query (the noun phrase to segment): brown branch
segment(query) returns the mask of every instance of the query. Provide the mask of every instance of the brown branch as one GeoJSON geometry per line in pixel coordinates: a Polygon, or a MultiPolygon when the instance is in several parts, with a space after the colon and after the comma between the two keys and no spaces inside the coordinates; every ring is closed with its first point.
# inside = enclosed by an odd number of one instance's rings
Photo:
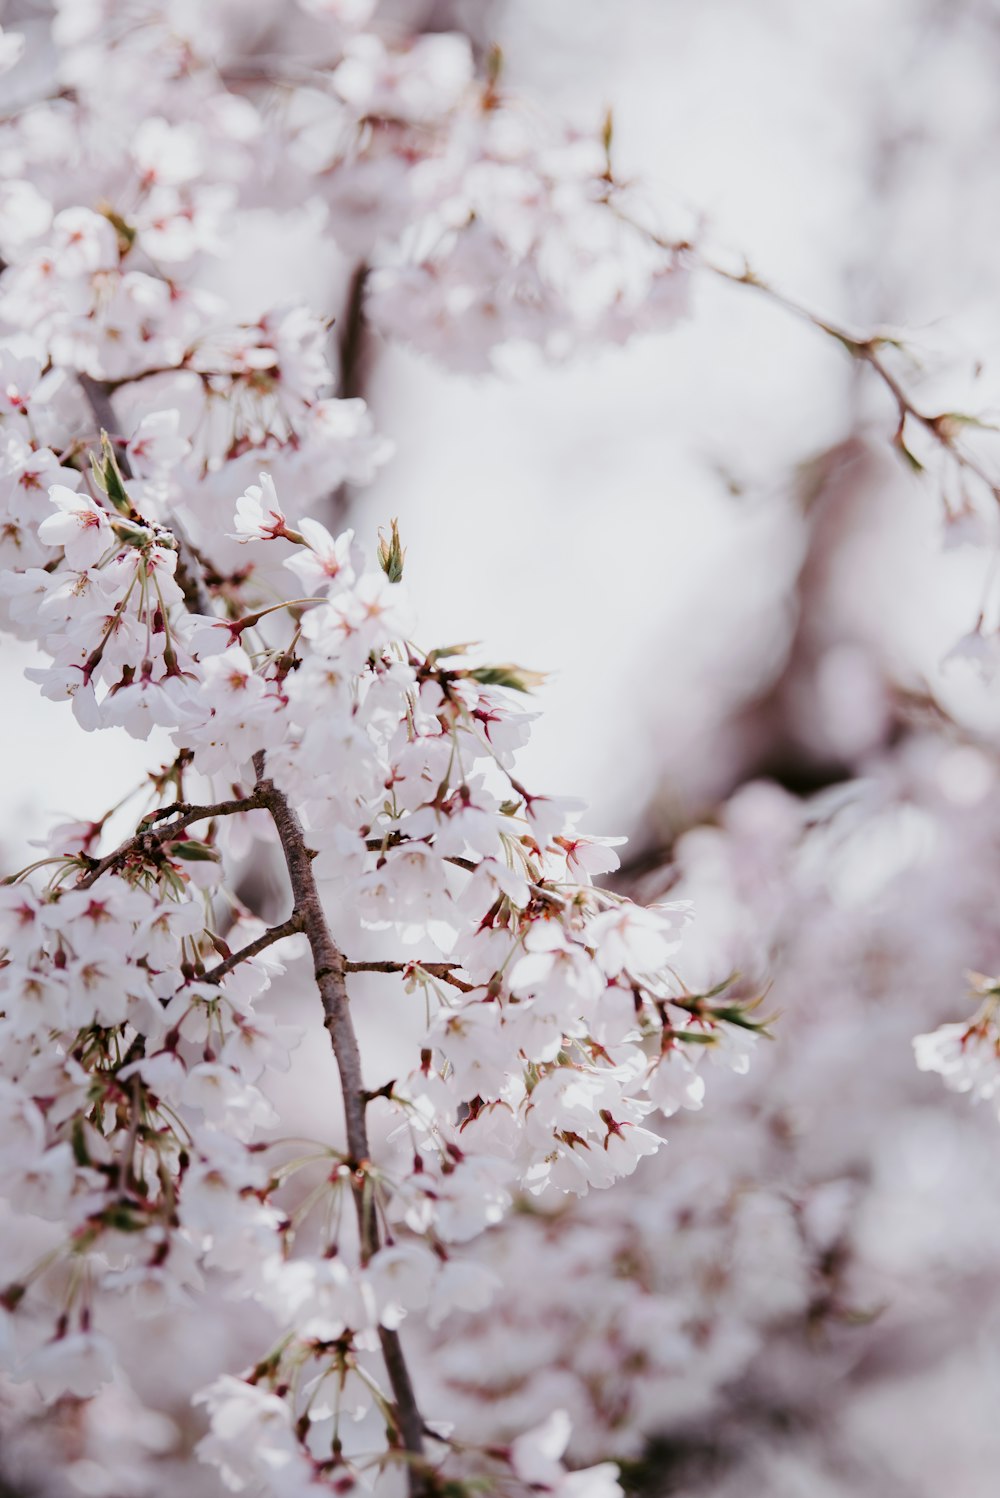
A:
{"type": "Polygon", "coordinates": [[[118,433],[116,416],[108,393],[104,385],[89,375],[80,372],[78,380],[99,428],[105,430],[114,444],[120,469],[124,478],[134,477],[123,441],[118,433]]]}
{"type": "Polygon", "coordinates": [[[461,965],[455,963],[423,962],[415,959],[410,961],[379,961],[345,962],[345,972],[375,973],[384,974],[401,974],[412,968],[417,968],[430,975],[438,978],[465,993],[474,992],[474,986],[457,977],[454,971],[461,965]]]}
{"type": "Polygon", "coordinates": [[[395,974],[401,973],[412,967],[417,967],[435,976],[446,976],[461,965],[456,963],[441,963],[435,962],[427,963],[415,959],[408,961],[344,961],[344,972],[395,974]]]}
{"type": "MultiPolygon", "coordinates": [[[[348,1152],[355,1169],[354,1193],[358,1217],[361,1258],[366,1263],[380,1244],[374,1197],[369,1185],[369,1150],[366,1120],[368,1095],[363,1086],[360,1052],[351,1016],[345,978],[345,961],[330,933],[312,870],[312,859],[299,818],[282,791],[265,777],[265,756],[261,750],[253,757],[258,786],[250,797],[209,807],[178,806],[155,815],[177,814],[169,821],[143,830],[93,867],[76,886],[87,889],[108,870],[119,867],[135,854],[151,855],[192,821],[259,808],[268,809],[279,835],[293,894],[293,916],[209,971],[206,981],[217,981],[239,963],[284,935],[301,930],[307,937],[342,1089],[348,1152]]],[[[395,1416],[404,1450],[416,1460],[407,1468],[410,1498],[423,1498],[428,1490],[427,1479],[419,1463],[424,1454],[424,1426],[397,1331],[379,1327],[380,1344],[395,1403],[395,1416]]],[[[211,615],[212,605],[197,560],[182,532],[175,531],[179,557],[176,576],[190,610],[211,615]]],[[[83,374],[79,381],[99,425],[110,432],[115,430],[114,411],[106,388],[83,374]]],[[[123,477],[133,477],[126,452],[116,443],[116,452],[123,477]]],[[[352,291],[359,319],[364,276],[356,274],[352,291]]]]}
{"type": "Polygon", "coordinates": [[[953,430],[955,417],[946,411],[933,416],[921,410],[885,362],[881,351],[895,340],[879,333],[856,334],[792,298],[760,278],[746,265],[742,271],[733,271],[703,256],[691,242],[674,242],[639,224],[609,200],[609,205],[621,220],[647,237],[651,243],[674,255],[686,256],[693,267],[734,285],[750,288],[838,343],[853,359],[868,366],[877,376],[894,400],[900,418],[895,440],[901,446],[905,421],[909,419],[920,425],[960,468],[971,474],[984,484],[995,501],[1000,502],[1000,482],[956,441],[953,430]]]}
{"type": "MultiPolygon", "coordinates": [[[[365,845],[369,851],[387,851],[393,848],[405,847],[409,844],[415,847],[423,846],[430,851],[433,846],[422,839],[411,839],[408,835],[397,832],[391,832],[386,839],[368,838],[365,845]]],[[[449,855],[443,860],[468,872],[475,872],[479,866],[475,861],[458,855],[449,855]]]]}
{"type": "Polygon", "coordinates": [[[211,618],[215,613],[214,601],[205,582],[202,568],[199,564],[193,548],[178,517],[174,514],[171,518],[170,528],[175,539],[178,556],[175,572],[175,579],[180,587],[188,610],[211,618]]]}
{"type": "Polygon", "coordinates": [[[983,483],[994,500],[1000,503],[1000,481],[992,477],[983,466],[956,441],[953,432],[954,419],[946,412],[931,415],[921,410],[888,366],[881,351],[893,341],[880,334],[854,335],[841,326],[821,316],[760,279],[749,268],[738,274],[706,260],[698,260],[697,265],[710,273],[733,284],[747,286],[840,344],[857,362],[867,365],[877,376],[891,396],[897,408],[899,423],[895,439],[897,446],[902,444],[905,421],[909,418],[929,434],[959,468],[970,473],[983,483]]]}
{"type": "MultiPolygon", "coordinates": [[[[366,1112],[368,1094],[364,1088],[359,1047],[351,1015],[345,978],[346,962],[331,935],[312,869],[312,859],[299,818],[284,793],[267,778],[264,752],[259,751],[254,757],[259,797],[272,816],[282,847],[292,889],[295,912],[310,945],[314,969],[341,1084],[349,1158],[353,1164],[362,1262],[367,1262],[379,1246],[379,1232],[373,1193],[367,1189],[369,1158],[366,1112]]],[[[397,1332],[379,1328],[382,1351],[395,1402],[399,1431],[406,1451],[418,1459],[424,1455],[423,1424],[397,1332]]],[[[413,1464],[407,1473],[411,1498],[420,1498],[427,1490],[425,1475],[413,1464]]]]}
{"type": "MultiPolygon", "coordinates": [[[[341,319],[337,349],[338,357],[338,398],[345,399],[361,397],[364,393],[368,369],[368,343],[364,310],[364,297],[370,270],[368,264],[362,260],[354,267],[348,287],[344,309],[341,319]]],[[[342,525],[346,517],[350,501],[350,486],[345,480],[330,494],[329,503],[331,524],[335,530],[342,525]]]]}
{"type": "Polygon", "coordinates": [[[260,936],[247,944],[205,972],[198,981],[216,984],[243,962],[250,959],[277,942],[303,930],[303,922],[301,917],[296,911],[283,922],[270,928],[260,936]]]}
{"type": "Polygon", "coordinates": [[[256,791],[249,796],[205,806],[196,806],[185,803],[176,803],[153,814],[153,821],[170,816],[172,820],[144,827],[113,851],[100,860],[77,882],[76,889],[88,889],[105,873],[121,867],[134,855],[152,857],[161,847],[194,822],[240,813],[260,808],[264,804],[256,791]]]}
{"type": "Polygon", "coordinates": [[[360,396],[363,391],[366,373],[366,353],[364,297],[371,268],[362,260],[356,266],[350,279],[338,346],[338,396],[343,399],[360,396]]]}

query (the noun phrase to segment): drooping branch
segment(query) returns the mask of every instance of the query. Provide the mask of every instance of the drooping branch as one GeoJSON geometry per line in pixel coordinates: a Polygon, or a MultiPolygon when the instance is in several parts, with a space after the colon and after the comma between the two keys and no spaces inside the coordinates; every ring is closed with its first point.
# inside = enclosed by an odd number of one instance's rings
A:
{"type": "Polygon", "coordinates": [[[951,458],[953,462],[983,483],[994,500],[1000,503],[1000,483],[956,439],[956,417],[947,411],[932,415],[922,411],[887,364],[882,351],[894,341],[880,334],[855,335],[763,281],[747,267],[739,274],[707,261],[699,261],[701,267],[721,279],[756,290],[774,304],[788,311],[838,343],[857,361],[867,366],[875,373],[895,402],[899,423],[895,437],[896,444],[906,453],[903,443],[905,421],[909,419],[922,428],[951,458]]]}
{"type": "Polygon", "coordinates": [[[956,438],[963,419],[948,411],[932,414],[922,410],[886,362],[883,351],[898,342],[885,333],[855,333],[788,295],[760,277],[746,264],[739,270],[731,269],[701,252],[697,245],[687,240],[673,241],[640,224],[608,198],[609,205],[622,221],[646,236],[649,242],[699,271],[733,285],[749,288],[835,342],[856,361],[872,370],[894,401],[899,418],[894,443],[915,466],[920,466],[904,445],[904,430],[907,419],[921,427],[958,467],[978,479],[987,489],[994,500],[1000,505],[1000,482],[956,438]]]}
{"type": "Polygon", "coordinates": [[[887,364],[883,351],[896,341],[880,333],[856,334],[794,299],[762,279],[747,266],[738,273],[699,255],[694,259],[695,267],[729,283],[754,290],[773,304],[790,313],[834,341],[856,361],[872,370],[895,403],[898,423],[893,442],[913,466],[921,467],[905,445],[905,425],[908,419],[922,428],[957,467],[978,479],[996,502],[1000,504],[1000,482],[956,438],[962,419],[947,411],[932,414],[922,410],[887,364]]]}

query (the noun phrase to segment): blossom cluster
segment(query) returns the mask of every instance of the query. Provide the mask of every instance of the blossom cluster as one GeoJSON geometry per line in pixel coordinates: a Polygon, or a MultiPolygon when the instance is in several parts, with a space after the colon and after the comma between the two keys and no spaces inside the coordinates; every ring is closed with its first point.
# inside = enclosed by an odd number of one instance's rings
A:
{"type": "Polygon", "coordinates": [[[916,1036],[914,1043],[916,1063],[920,1070],[940,1074],[949,1090],[971,1094],[972,1100],[993,1100],[1000,1089],[1000,1029],[997,1025],[997,985],[995,979],[974,975],[975,992],[984,997],[978,1010],[967,1022],[948,1022],[933,1031],[916,1036]]]}
{"type": "MultiPolygon", "coordinates": [[[[941,1017],[937,994],[913,1017],[914,962],[907,919],[846,897],[886,818],[934,825],[948,870],[990,861],[981,828],[935,800],[941,745],[917,752],[861,829],[824,805],[795,809],[759,787],[682,843],[672,898],[639,906],[599,882],[618,867],[616,840],[582,832],[580,803],[527,789],[517,762],[530,732],[529,671],[481,663],[468,646],[417,647],[395,525],[371,565],[338,516],[345,488],[370,482],[391,452],[357,393],[355,322],[468,373],[505,365],[520,345],[553,357],[673,324],[685,311],[694,249],[647,226],[641,201],[611,170],[612,124],[591,136],[551,120],[507,89],[497,52],[480,65],[459,33],[406,36],[365,0],[56,0],[51,25],[0,33],[0,70],[29,65],[21,102],[0,120],[0,604],[4,628],[38,648],[28,676],[84,730],[123,729],[158,755],[141,803],[51,830],[38,861],[0,886],[0,1196],[9,1251],[0,1294],[3,1423],[51,1428],[114,1429],[101,1454],[116,1494],[140,1490],[143,1458],[173,1441],[151,1412],[196,1401],[200,1455],[225,1487],[292,1498],[361,1486],[461,1492],[463,1486],[612,1498],[618,1459],[700,1421],[731,1423],[727,1390],[759,1386],[764,1352],[868,1318],[885,1283],[903,1278],[889,1251],[894,1161],[917,1084],[905,1038],[941,1017]],[[278,215],[352,291],[332,330],[326,298],[236,286],[278,215]],[[235,873],[241,856],[283,861],[290,914],[269,924],[246,908],[235,873]],[[878,1145],[840,1117],[866,1035],[888,1125],[878,1145]],[[795,1058],[748,1061],[765,1024],[755,998],[773,968],[795,1058]],[[138,1317],[162,1340],[184,1327],[169,1395],[143,1387],[138,1317]],[[378,991],[394,1044],[359,1057],[351,1001],[378,991]],[[322,1118],[289,1102],[322,1037],[325,1023],[322,1118]],[[712,952],[698,983],[690,975],[692,893],[712,952]],[[838,1150],[809,1143],[809,1122],[836,1113],[838,1150]],[[713,1072],[714,1118],[699,1117],[713,1072]],[[683,933],[687,983],[673,966],[683,933]]],[[[958,420],[921,416],[885,363],[884,339],[857,340],[809,318],[881,377],[899,406],[898,446],[962,481],[979,470],[958,420]]],[[[956,1089],[993,1097],[1000,1077],[992,986],[979,1016],[918,1040],[918,1061],[956,1089]]],[[[960,880],[948,929],[973,948],[989,921],[960,880]]],[[[934,931],[938,885],[902,878],[934,931]]],[[[929,1283],[943,1250],[935,1242],[918,1266],[929,1283]]],[[[984,655],[980,627],[959,654],[984,655]]]]}
{"type": "Polygon", "coordinates": [[[329,495],[370,478],[389,453],[361,399],[337,396],[325,318],[280,300],[237,317],[205,268],[236,253],[234,229],[262,202],[306,204],[337,251],[355,262],[373,323],[464,368],[485,368],[504,345],[528,341],[555,355],[587,339],[622,338],[657,305],[672,319],[683,305],[683,266],[621,215],[603,143],[536,121],[501,89],[496,65],[477,80],[465,39],[441,34],[402,44],[364,30],[370,6],[303,3],[277,56],[259,64],[226,4],[61,2],[52,25],[51,92],[0,121],[5,183],[0,197],[1,595],[5,627],[39,648],[28,676],[84,730],[122,729],[165,754],[130,833],[124,811],[54,828],[39,859],[0,889],[0,1188],[19,1244],[0,1294],[4,1367],[49,1403],[122,1387],[132,1350],[114,1315],[193,1318],[218,1301],[251,1307],[263,1340],[255,1356],[188,1390],[209,1419],[199,1452],[228,1486],[298,1497],[404,1470],[415,1493],[435,1470],[582,1498],[617,1491],[613,1468],[566,1472],[567,1419],[555,1405],[533,1413],[505,1444],[477,1452],[417,1402],[397,1331],[408,1318],[439,1327],[490,1302],[497,1278],[465,1250],[524,1194],[544,1207],[620,1181],[661,1144],[653,1115],[701,1105],[706,1062],[721,1057],[741,1071],[760,1024],[742,1005],[692,995],[671,968],[690,909],[683,901],[643,908],[593,883],[618,865],[612,840],[582,833],[579,802],[526,789],[515,766],[533,715],[521,706],[532,673],[477,663],[461,645],[425,651],[415,646],[395,525],[371,568],[353,538],[323,525],[329,495]],[[307,1141],[287,1138],[273,1098],[302,1035],[276,1011],[275,981],[307,944],[342,1093],[344,1127],[326,1115],[307,1141]],[[348,990],[367,971],[391,983],[410,1057],[398,1076],[366,1089],[348,990]],[[281,847],[293,908],[277,925],[256,920],[231,888],[233,850],[281,847]]]}
{"type": "MultiPolygon", "coordinates": [[[[101,825],[57,829],[47,858],[4,890],[5,1137],[12,1151],[4,1185],[12,1203],[64,1225],[71,1289],[53,1334],[16,1364],[45,1391],[85,1394],[110,1373],[110,1345],[92,1325],[90,1294],[119,1287],[181,1301],[204,1267],[224,1271],[285,1329],[280,1351],[244,1382],[228,1376],[206,1394],[214,1428],[203,1449],[233,1485],[260,1481],[280,1448],[283,1492],[346,1461],[340,1414],[385,1398],[355,1360],[416,1309],[438,1324],[454,1305],[481,1305],[491,1278],[448,1254],[502,1218],[516,1190],[547,1198],[613,1184],[660,1144],[648,1114],[702,1101],[701,1057],[718,1052],[742,1067],[757,1024],[734,1009],[696,1003],[669,968],[689,909],[682,903],[644,909],[594,886],[591,877],[616,865],[611,847],[578,831],[579,803],[526,791],[513,769],[531,717],[516,705],[517,669],[468,666],[458,649],[421,653],[410,643],[398,535],[382,545],[382,568],[367,572],[349,533],[335,539],[315,520],[289,525],[268,476],[236,505],[232,531],[250,550],[281,545],[299,598],[258,608],[246,583],[235,619],[190,613],[177,580],[177,538],[139,515],[107,439],[88,492],[54,484],[36,536],[52,563],[7,574],[13,616],[54,658],[31,673],[52,696],[68,695],[82,728],[123,725],[143,737],[153,724],[171,733],[179,754],[156,780],[162,794],[197,776],[234,786],[230,802],[155,806],[121,848],[100,858],[101,825]],[[317,1149],[328,1175],[309,1195],[307,1215],[328,1223],[312,1254],[290,1253],[297,1226],[279,1204],[290,1173],[254,1141],[279,1121],[259,1084],[269,1069],[285,1067],[297,1035],[255,1009],[275,970],[263,947],[308,927],[305,909],[235,953],[216,931],[212,900],[222,872],[214,842],[191,837],[188,827],[274,808],[300,807],[310,863],[338,896],[338,930],[387,930],[391,958],[339,966],[388,972],[424,1002],[410,1074],[381,1090],[399,1125],[383,1160],[360,1159],[354,1147],[317,1149]],[[342,1223],[344,1194],[361,1202],[359,1242],[342,1223]],[[242,1439],[266,1415],[277,1446],[242,1439]]],[[[30,1296],[20,1278],[4,1294],[12,1316],[30,1296]]]]}
{"type": "MultiPolygon", "coordinates": [[[[676,1115],[667,1146],[616,1191],[547,1210],[527,1204],[488,1239],[479,1258],[503,1283],[490,1309],[464,1313],[429,1336],[422,1364],[461,1425],[482,1440],[503,1441],[540,1404],[557,1401],[573,1418],[573,1451],[580,1462],[608,1455],[639,1462],[650,1449],[690,1465],[689,1490],[727,1493],[772,1481],[780,1493],[784,1466],[821,1491],[877,1494],[909,1464],[911,1429],[931,1391],[944,1398],[958,1379],[973,1421],[988,1420],[991,1395],[967,1354],[973,1329],[1000,1289],[994,1261],[1000,1162],[991,1115],[944,1097],[912,1064],[913,1029],[934,1026],[950,1011],[955,975],[970,957],[992,967],[1000,953],[1000,929],[992,891],[1000,870],[995,764],[989,752],[921,731],[867,765],[867,775],[803,801],[769,782],[746,785],[721,808],[717,823],[686,832],[675,852],[670,896],[694,898],[699,917],[685,945],[685,970],[704,984],[738,966],[744,985],[769,978],[777,1044],[761,1047],[745,1080],[718,1075],[710,1108],[676,1115]],[[893,1418],[872,1435],[870,1414],[888,1409],[893,1418]],[[847,1477],[835,1463],[846,1442],[853,1456],[847,1477]]],[[[957,1062],[962,1044],[983,1083],[996,1075],[995,1031],[983,1038],[969,1024],[945,1027],[925,1043],[957,1062]]]]}

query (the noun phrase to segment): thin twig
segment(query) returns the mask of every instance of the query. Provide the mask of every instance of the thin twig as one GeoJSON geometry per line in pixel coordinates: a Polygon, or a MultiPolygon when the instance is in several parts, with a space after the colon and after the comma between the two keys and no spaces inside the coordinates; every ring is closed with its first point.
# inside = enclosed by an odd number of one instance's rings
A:
{"type": "MultiPolygon", "coordinates": [[[[411,839],[408,835],[393,831],[385,838],[366,838],[366,846],[369,851],[383,852],[395,848],[405,848],[409,846],[430,851],[430,845],[420,839],[411,839]]],[[[458,855],[449,855],[443,860],[469,872],[475,872],[480,866],[472,860],[458,855]]]]}
{"type": "MultiPolygon", "coordinates": [[[[854,335],[838,324],[820,315],[759,278],[749,269],[736,273],[700,257],[695,263],[698,267],[731,284],[749,287],[835,341],[857,362],[868,366],[880,380],[895,402],[899,420],[895,442],[902,447],[906,419],[910,419],[924,430],[950,457],[955,464],[978,479],[996,502],[1000,504],[1000,481],[990,475],[980,462],[955,440],[953,428],[956,420],[951,413],[943,412],[933,415],[921,410],[886,362],[881,351],[892,343],[892,339],[880,334],[854,335]]],[[[916,459],[904,448],[904,454],[914,464],[916,459]]]]}
{"type": "Polygon", "coordinates": [[[116,849],[97,862],[77,883],[76,889],[88,889],[105,873],[123,866],[133,856],[152,857],[161,847],[194,822],[235,814],[261,808],[264,804],[256,791],[245,797],[203,806],[180,803],[153,814],[156,819],[170,815],[171,820],[143,827],[116,849]]]}
{"type": "Polygon", "coordinates": [[[210,983],[218,983],[239,965],[255,956],[277,942],[289,936],[299,933],[303,930],[302,918],[296,911],[283,922],[270,928],[260,936],[205,972],[199,981],[210,983]]]}
{"type": "MultiPolygon", "coordinates": [[[[893,398],[900,419],[895,441],[901,447],[905,423],[908,418],[923,428],[957,465],[983,483],[994,500],[1000,504],[1000,482],[956,441],[954,434],[955,416],[947,411],[932,415],[921,410],[885,361],[881,351],[895,341],[890,337],[880,333],[855,334],[769,284],[747,266],[737,273],[704,256],[690,241],[671,241],[637,222],[608,199],[609,206],[622,221],[646,236],[650,242],[672,255],[685,257],[692,267],[734,285],[750,288],[838,343],[853,359],[868,366],[876,375],[893,398]]],[[[904,454],[915,461],[905,448],[904,454]]]]}
{"type": "Polygon", "coordinates": [[[461,964],[432,962],[427,963],[414,959],[409,961],[397,961],[345,962],[345,973],[356,973],[400,974],[416,968],[447,983],[451,986],[465,993],[474,992],[474,986],[456,976],[456,970],[461,964]]]}
{"type": "Polygon", "coordinates": [[[417,967],[434,976],[446,976],[461,965],[456,963],[423,962],[416,959],[405,961],[344,961],[344,971],[350,973],[371,973],[394,974],[402,973],[411,968],[417,967]]]}

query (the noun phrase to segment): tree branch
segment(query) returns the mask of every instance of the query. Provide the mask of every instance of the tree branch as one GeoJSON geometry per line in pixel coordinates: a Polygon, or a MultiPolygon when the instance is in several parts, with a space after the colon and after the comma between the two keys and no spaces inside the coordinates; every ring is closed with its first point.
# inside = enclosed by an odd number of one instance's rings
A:
{"type": "Polygon", "coordinates": [[[474,986],[457,977],[454,970],[461,965],[454,963],[424,962],[415,959],[408,961],[379,961],[345,962],[345,972],[392,974],[400,974],[415,967],[433,976],[466,993],[474,992],[474,986]]]}
{"type": "MultiPolygon", "coordinates": [[[[266,776],[263,750],[253,756],[258,785],[250,797],[206,807],[177,806],[155,814],[173,819],[145,829],[95,865],[76,886],[87,889],[106,872],[122,865],[134,854],[150,855],[193,821],[260,808],[268,809],[279,835],[293,894],[293,916],[209,971],[207,981],[217,981],[239,963],[294,930],[305,932],[313,958],[315,976],[340,1078],[346,1126],[348,1154],[354,1165],[354,1194],[358,1218],[361,1259],[364,1264],[379,1247],[379,1231],[373,1194],[368,1187],[369,1150],[366,1119],[367,1094],[363,1086],[360,1053],[351,1015],[345,979],[345,961],[330,933],[312,870],[312,859],[299,818],[285,795],[266,776]]],[[[408,1466],[408,1487],[411,1498],[424,1498],[429,1486],[419,1461],[424,1455],[424,1423],[418,1406],[398,1333],[380,1326],[379,1333],[385,1367],[394,1398],[398,1432],[405,1451],[417,1460],[408,1466]]],[[[189,609],[211,615],[212,605],[197,561],[180,529],[175,529],[179,558],[176,576],[189,609]]],[[[110,432],[115,430],[114,410],[105,387],[83,374],[79,381],[99,425],[110,432]]],[[[123,477],[133,477],[127,455],[118,443],[116,452],[123,477]]],[[[352,288],[359,318],[364,275],[356,275],[352,288]]]]}
{"type": "MultiPolygon", "coordinates": [[[[355,266],[350,279],[338,339],[338,397],[343,400],[363,396],[366,382],[368,344],[364,311],[364,296],[370,272],[368,264],[363,260],[355,266]]],[[[345,480],[331,493],[329,501],[333,528],[338,529],[345,521],[350,499],[350,487],[345,480]]]]}
{"type": "Polygon", "coordinates": [[[747,286],[840,344],[853,359],[868,366],[878,377],[896,405],[899,422],[894,442],[914,466],[921,467],[904,446],[904,428],[907,418],[916,423],[949,455],[956,466],[977,478],[986,488],[995,502],[1000,503],[1000,482],[990,474],[977,459],[958,443],[954,433],[955,419],[947,412],[931,415],[921,410],[886,363],[881,351],[892,340],[877,334],[855,336],[839,325],[821,316],[760,279],[748,269],[739,274],[704,259],[696,263],[710,273],[733,284],[747,286]]]}
{"type": "Polygon", "coordinates": [[[260,936],[205,972],[200,981],[216,984],[243,962],[253,957],[284,938],[301,932],[303,928],[302,918],[296,911],[283,922],[270,928],[260,936]]]}
{"type": "MultiPolygon", "coordinates": [[[[345,978],[346,962],[331,935],[312,869],[312,859],[299,818],[282,791],[266,778],[265,754],[260,750],[254,757],[259,797],[274,820],[283,851],[293,894],[294,908],[310,946],[327,1029],[331,1039],[342,1090],[349,1158],[354,1166],[354,1192],[359,1224],[362,1263],[369,1260],[380,1244],[373,1193],[366,1188],[369,1159],[366,1113],[368,1096],[363,1083],[360,1053],[349,1005],[345,978]]],[[[395,1401],[399,1430],[406,1451],[416,1457],[424,1456],[423,1423],[397,1333],[381,1327],[379,1334],[387,1373],[395,1401]]],[[[408,1472],[410,1498],[421,1498],[427,1491],[426,1478],[418,1466],[411,1465],[408,1472]]]]}
{"type": "Polygon", "coordinates": [[[417,967],[435,976],[446,976],[461,965],[456,963],[423,962],[416,959],[405,961],[382,960],[357,962],[345,961],[344,966],[345,972],[361,972],[391,974],[401,973],[412,967],[417,967]]]}
{"type": "MultiPolygon", "coordinates": [[[[407,835],[392,831],[387,838],[368,838],[365,845],[369,851],[387,851],[392,848],[405,847],[409,844],[416,847],[431,847],[421,839],[410,839],[407,835]]],[[[475,861],[458,855],[450,855],[445,857],[446,862],[470,872],[475,872],[479,866],[475,861]]]]}
{"type": "Polygon", "coordinates": [[[85,373],[79,373],[78,381],[90,407],[99,428],[106,431],[114,446],[123,477],[130,478],[134,476],[131,466],[117,427],[117,419],[108,392],[103,384],[85,373]]]}
{"type": "Polygon", "coordinates": [[[256,790],[248,796],[204,806],[194,806],[187,803],[177,803],[153,814],[154,821],[171,816],[171,821],[145,827],[95,864],[77,883],[77,889],[88,889],[105,873],[123,866],[133,855],[153,856],[161,847],[194,822],[260,809],[264,804],[256,790]]]}
{"type": "Polygon", "coordinates": [[[621,220],[645,235],[651,243],[672,254],[686,256],[694,268],[734,285],[748,287],[835,341],[856,361],[866,365],[875,373],[895,402],[899,418],[895,443],[911,461],[916,462],[903,446],[903,431],[906,420],[910,419],[924,429],[957,466],[982,482],[996,502],[1000,504],[1000,482],[955,439],[955,416],[947,411],[932,415],[921,410],[885,362],[881,351],[894,342],[891,338],[876,333],[854,334],[839,324],[822,316],[757,276],[746,264],[742,271],[733,271],[702,255],[694,244],[686,241],[674,242],[639,224],[626,213],[609,204],[621,220]]]}
{"type": "Polygon", "coordinates": [[[366,375],[366,353],[364,297],[370,270],[366,262],[362,261],[356,265],[350,280],[338,345],[338,396],[343,399],[356,397],[362,394],[366,375]]]}

